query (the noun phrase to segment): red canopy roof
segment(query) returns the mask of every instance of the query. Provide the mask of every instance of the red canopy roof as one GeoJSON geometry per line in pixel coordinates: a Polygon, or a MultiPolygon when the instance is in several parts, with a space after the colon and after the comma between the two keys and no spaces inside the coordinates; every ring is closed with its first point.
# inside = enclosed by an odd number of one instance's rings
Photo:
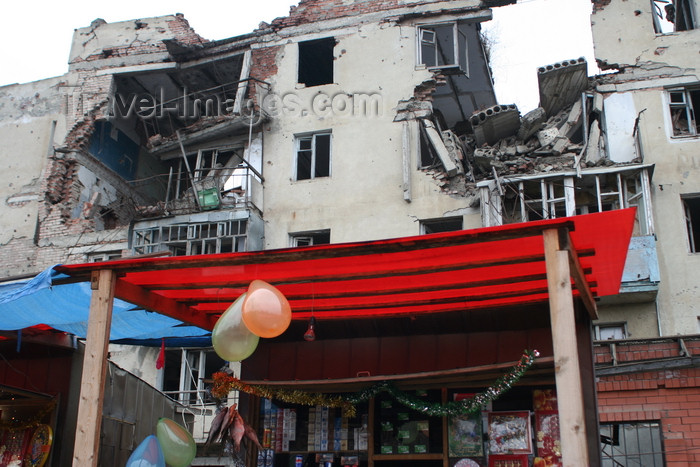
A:
{"type": "Polygon", "coordinates": [[[238,253],[194,256],[126,259],[107,262],[60,266],[56,268],[74,280],[88,280],[92,271],[110,268],[118,273],[115,297],[207,329],[212,329],[218,317],[247,287],[252,280],[261,279],[278,287],[290,301],[294,319],[308,319],[312,312],[321,319],[371,318],[445,312],[546,302],[548,298],[542,231],[551,229],[569,233],[574,269],[577,255],[588,286],[595,297],[618,293],[635,215],[634,208],[573,217],[395,239],[238,253]]]}

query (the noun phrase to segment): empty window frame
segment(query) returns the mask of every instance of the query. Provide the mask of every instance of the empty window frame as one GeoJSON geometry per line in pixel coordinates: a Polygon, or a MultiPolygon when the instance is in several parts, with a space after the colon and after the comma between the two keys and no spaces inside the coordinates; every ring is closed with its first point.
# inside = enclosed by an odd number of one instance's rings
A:
{"type": "Polygon", "coordinates": [[[296,136],[296,143],[295,180],[304,180],[330,176],[331,148],[331,132],[325,132],[308,135],[296,136]]]}
{"type": "Polygon", "coordinates": [[[664,34],[672,32],[677,32],[695,29],[695,17],[694,4],[693,0],[651,0],[654,30],[658,34],[664,34]]]}
{"type": "Polygon", "coordinates": [[[334,83],[333,69],[334,65],[334,59],[333,50],[336,42],[334,37],[299,42],[298,47],[299,56],[298,71],[298,82],[303,84],[308,87],[334,83]]]}
{"type": "Polygon", "coordinates": [[[177,224],[143,228],[134,228],[132,239],[132,248],[133,254],[145,254],[163,251],[170,251],[173,256],[224,253],[246,251],[247,231],[247,223],[246,219],[204,223],[197,223],[177,224]]]}
{"type": "Polygon", "coordinates": [[[167,349],[165,353],[165,359],[160,389],[167,395],[185,405],[200,405],[215,402],[207,389],[204,379],[211,376],[214,372],[219,371],[227,364],[217,355],[213,349],[193,349],[177,348],[175,349],[167,349]]]}
{"type": "Polygon", "coordinates": [[[672,134],[679,137],[686,136],[696,136],[700,134],[700,129],[694,113],[694,108],[700,108],[700,88],[679,88],[668,90],[670,117],[671,115],[672,134]]]}
{"type": "Polygon", "coordinates": [[[312,231],[300,233],[290,234],[290,242],[291,246],[295,247],[310,246],[330,243],[330,229],[324,229],[326,230],[312,231]]]}
{"type": "Polygon", "coordinates": [[[417,64],[424,65],[429,68],[454,68],[460,70],[469,76],[468,63],[466,35],[461,31],[457,22],[418,26],[417,33],[418,46],[417,47],[417,64]]]}
{"type": "MultiPolygon", "coordinates": [[[[547,219],[633,207],[637,207],[637,220],[634,235],[652,235],[654,230],[650,201],[650,177],[646,168],[626,171],[615,171],[593,174],[585,174],[580,178],[571,177],[532,179],[503,183],[503,195],[500,200],[500,205],[487,225],[496,225],[547,219]]],[[[492,201],[486,205],[498,205],[492,201]]]]}
{"type": "Polygon", "coordinates": [[[87,262],[93,263],[100,262],[110,261],[118,259],[122,257],[120,250],[114,250],[116,251],[95,252],[87,254],[87,262]]]}
{"type": "Polygon", "coordinates": [[[660,423],[655,421],[643,421],[639,422],[600,424],[600,431],[602,462],[602,466],[607,467],[630,466],[663,467],[664,464],[660,423]]]}
{"type": "Polygon", "coordinates": [[[458,231],[463,229],[463,216],[456,216],[452,217],[447,217],[420,221],[420,234],[429,234],[443,232],[458,231]]]}
{"type": "Polygon", "coordinates": [[[573,177],[567,177],[562,179],[548,180],[543,179],[537,180],[527,180],[505,185],[503,223],[524,222],[545,219],[549,219],[573,215],[574,197],[573,177]]]}
{"type": "Polygon", "coordinates": [[[693,194],[695,195],[683,196],[682,199],[685,219],[687,230],[689,249],[690,253],[700,253],[700,194],[693,194]]]}
{"type": "Polygon", "coordinates": [[[167,199],[178,199],[190,195],[194,183],[198,191],[211,187],[223,189],[229,179],[234,175],[236,168],[241,165],[242,159],[234,149],[228,148],[219,148],[215,149],[203,149],[187,155],[187,163],[181,157],[171,162],[171,172],[167,181],[168,192],[167,199]]]}

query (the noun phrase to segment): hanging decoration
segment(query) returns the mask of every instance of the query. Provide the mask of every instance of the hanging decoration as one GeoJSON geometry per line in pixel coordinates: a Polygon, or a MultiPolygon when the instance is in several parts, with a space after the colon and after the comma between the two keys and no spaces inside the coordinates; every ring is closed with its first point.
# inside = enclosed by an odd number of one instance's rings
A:
{"type": "Polygon", "coordinates": [[[350,418],[356,414],[355,405],[361,402],[366,401],[382,392],[388,393],[400,403],[413,410],[424,413],[430,416],[447,416],[464,415],[475,412],[499,397],[517,383],[525,372],[531,367],[539,353],[535,350],[525,350],[518,363],[505,374],[497,379],[492,386],[470,398],[443,403],[432,403],[411,395],[398,389],[390,382],[382,382],[369,387],[357,393],[340,396],[331,396],[321,393],[314,393],[298,390],[292,390],[262,385],[249,385],[226,373],[218,372],[213,374],[213,386],[211,390],[212,395],[218,399],[224,399],[230,391],[237,390],[263,398],[280,400],[284,402],[310,406],[319,405],[327,407],[340,407],[346,410],[350,418]]]}
{"type": "Polygon", "coordinates": [[[248,329],[257,336],[265,338],[273,338],[283,334],[290,325],[292,316],[290,304],[287,299],[277,288],[262,280],[253,280],[249,286],[246,297],[242,304],[242,319],[248,329]]]}
{"type": "Polygon", "coordinates": [[[259,442],[256,431],[247,423],[244,420],[237,410],[237,403],[229,407],[221,406],[212,421],[207,439],[204,445],[204,450],[205,456],[210,445],[217,441],[224,444],[225,448],[232,446],[236,453],[240,453],[241,441],[244,439],[258,447],[258,452],[262,452],[263,448],[259,442]]]}
{"type": "Polygon", "coordinates": [[[259,337],[250,331],[242,319],[242,305],[248,294],[244,293],[238,297],[218,319],[212,331],[212,344],[215,351],[219,357],[226,361],[233,362],[237,362],[243,360],[251,355],[255,350],[259,342],[259,337]]]}
{"type": "Polygon", "coordinates": [[[330,396],[320,393],[311,393],[299,390],[291,390],[259,385],[254,386],[244,383],[233,376],[223,372],[217,372],[213,374],[213,386],[211,390],[212,396],[218,399],[225,399],[230,391],[236,390],[263,398],[279,400],[285,402],[311,406],[319,405],[327,407],[340,407],[350,411],[354,414],[354,408],[351,402],[344,399],[340,396],[330,396]]]}

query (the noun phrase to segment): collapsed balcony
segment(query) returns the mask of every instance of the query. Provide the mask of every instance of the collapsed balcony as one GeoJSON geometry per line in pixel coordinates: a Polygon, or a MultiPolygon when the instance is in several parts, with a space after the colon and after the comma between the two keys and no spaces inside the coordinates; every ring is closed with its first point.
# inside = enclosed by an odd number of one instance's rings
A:
{"type": "Polygon", "coordinates": [[[200,149],[194,152],[177,154],[163,161],[167,168],[167,175],[162,175],[157,179],[160,186],[166,188],[161,193],[161,200],[147,206],[140,206],[138,210],[141,217],[154,217],[220,209],[249,209],[262,210],[262,176],[245,157],[244,150],[241,146],[223,147],[200,149]]]}
{"type": "Polygon", "coordinates": [[[268,84],[249,77],[250,63],[249,53],[241,53],[231,57],[194,65],[180,64],[176,67],[148,73],[115,75],[114,82],[115,91],[110,102],[110,118],[120,126],[136,134],[142,145],[155,154],[165,152],[177,147],[180,140],[195,142],[224,134],[243,134],[263,120],[263,116],[255,112],[247,98],[248,89],[251,85],[269,88],[268,84]]]}

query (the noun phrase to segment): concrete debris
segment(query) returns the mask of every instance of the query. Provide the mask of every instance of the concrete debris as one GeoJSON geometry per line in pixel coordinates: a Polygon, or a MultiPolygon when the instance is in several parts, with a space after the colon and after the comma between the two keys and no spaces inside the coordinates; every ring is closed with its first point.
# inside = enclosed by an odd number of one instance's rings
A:
{"type": "Polygon", "coordinates": [[[522,117],[520,127],[517,134],[518,139],[522,140],[526,140],[542,128],[546,121],[546,111],[541,107],[537,107],[537,108],[529,112],[522,117]]]}
{"type": "Polygon", "coordinates": [[[537,134],[537,138],[539,142],[539,145],[543,147],[548,145],[555,141],[555,140],[559,135],[559,129],[555,127],[550,127],[540,131],[537,134]]]}
{"type": "Polygon", "coordinates": [[[515,104],[509,105],[499,105],[493,106],[487,109],[475,112],[469,119],[478,146],[485,144],[491,145],[500,139],[514,135],[520,127],[520,114],[515,104]]]}
{"type": "Polygon", "coordinates": [[[396,115],[394,119],[395,122],[409,120],[413,120],[419,118],[430,118],[433,113],[433,107],[431,102],[426,100],[419,100],[414,97],[409,99],[400,101],[396,109],[396,115]]]}
{"type": "Polygon", "coordinates": [[[422,121],[429,140],[436,152],[448,176],[452,177],[460,173],[460,168],[452,156],[440,134],[433,123],[429,120],[423,119],[422,121]]]}
{"type": "Polygon", "coordinates": [[[547,115],[552,115],[569,106],[576,100],[580,98],[581,93],[588,87],[587,64],[586,59],[582,57],[577,59],[567,60],[550,65],[545,66],[538,68],[538,78],[540,98],[540,106],[543,107],[547,115]]]}
{"type": "Polygon", "coordinates": [[[599,124],[596,119],[591,126],[590,131],[588,137],[588,142],[587,147],[585,153],[585,163],[588,165],[596,165],[601,159],[600,139],[601,133],[599,124]]]}

